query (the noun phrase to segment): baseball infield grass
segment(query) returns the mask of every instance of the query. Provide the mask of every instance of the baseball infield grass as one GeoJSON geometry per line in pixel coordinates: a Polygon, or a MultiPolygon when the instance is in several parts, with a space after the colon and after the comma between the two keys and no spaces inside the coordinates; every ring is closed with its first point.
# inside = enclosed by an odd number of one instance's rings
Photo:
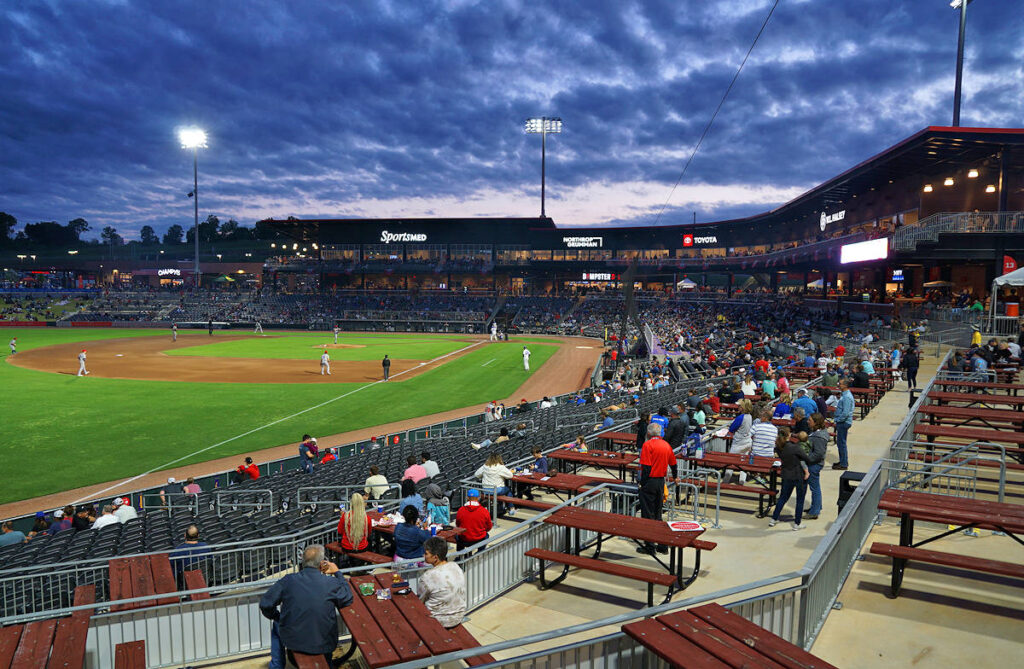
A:
{"type": "MultiPolygon", "coordinates": [[[[0,447],[5,465],[0,504],[144,473],[202,449],[208,449],[172,465],[179,466],[297,441],[303,433],[327,435],[423,416],[510,395],[528,377],[522,368],[521,345],[514,339],[507,344],[481,346],[404,382],[383,384],[263,384],[162,382],[84,377],[48,373],[0,363],[3,415],[0,425],[0,447]],[[238,439],[231,438],[280,420],[275,424],[238,439]],[[322,407],[295,414],[324,403],[322,407]]],[[[153,336],[168,337],[164,330],[6,328],[0,331],[4,343],[17,335],[19,352],[42,346],[128,337],[153,336]]],[[[333,343],[333,335],[302,335],[259,338],[236,342],[247,346],[231,350],[231,342],[207,344],[183,351],[230,346],[217,355],[248,357],[307,357],[312,341],[333,343]],[[287,341],[298,347],[295,356],[278,353],[259,355],[262,346],[271,350],[287,341]]],[[[393,358],[427,360],[469,345],[455,336],[389,335],[361,335],[357,337],[381,343],[393,358]]],[[[557,345],[531,341],[531,365],[535,371],[557,350],[557,345]]],[[[331,349],[332,358],[372,349],[369,344],[365,349],[331,349]]],[[[382,357],[384,350],[374,343],[372,359],[382,357]]]]}
{"type": "Polygon", "coordinates": [[[325,344],[332,360],[356,361],[379,360],[386,354],[396,359],[429,360],[458,350],[473,342],[455,335],[376,334],[348,333],[339,334],[338,343],[342,348],[333,348],[333,333],[318,332],[313,334],[303,333],[268,334],[269,336],[204,344],[168,351],[168,355],[249,358],[302,359],[318,360],[325,344]]]}

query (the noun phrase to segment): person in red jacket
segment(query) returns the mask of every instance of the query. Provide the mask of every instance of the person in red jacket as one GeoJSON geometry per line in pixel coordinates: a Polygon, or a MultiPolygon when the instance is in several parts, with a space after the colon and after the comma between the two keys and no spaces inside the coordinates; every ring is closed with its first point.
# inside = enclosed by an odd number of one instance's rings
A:
{"type": "Polygon", "coordinates": [[[844,358],[846,350],[843,345],[839,344],[834,349],[834,353],[835,357],[841,361],[844,358]]]}
{"type": "Polygon", "coordinates": [[[456,539],[457,549],[461,550],[466,547],[476,544],[489,538],[489,531],[493,525],[489,511],[480,504],[480,492],[476,489],[468,489],[467,494],[467,502],[456,512],[456,526],[466,529],[463,533],[459,534],[456,539]]]}
{"type": "Polygon", "coordinates": [[[246,457],[244,464],[239,466],[236,470],[241,476],[248,476],[249,479],[254,480],[258,479],[261,476],[258,468],[254,463],[251,457],[246,457]]]}
{"type": "Polygon", "coordinates": [[[336,449],[328,449],[323,457],[320,461],[320,464],[324,464],[335,461],[337,460],[336,453],[336,449]]]}
{"type": "Polygon", "coordinates": [[[337,529],[340,539],[340,546],[346,554],[361,552],[366,550],[368,546],[368,539],[370,532],[370,524],[366,514],[364,497],[358,493],[351,495],[350,504],[350,509],[341,513],[337,529]]]}

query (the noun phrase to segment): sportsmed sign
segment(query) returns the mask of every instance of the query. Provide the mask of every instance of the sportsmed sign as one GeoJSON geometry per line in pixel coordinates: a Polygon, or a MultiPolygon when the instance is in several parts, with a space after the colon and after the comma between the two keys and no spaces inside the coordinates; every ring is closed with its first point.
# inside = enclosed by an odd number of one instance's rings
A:
{"type": "Polygon", "coordinates": [[[562,242],[569,248],[599,248],[603,246],[603,237],[597,236],[567,236],[562,238],[562,242]]]}
{"type": "Polygon", "coordinates": [[[684,234],[682,240],[684,247],[691,247],[696,245],[717,244],[718,241],[716,236],[695,236],[692,234],[684,234]]]}
{"type": "Polygon", "coordinates": [[[428,239],[426,234],[400,233],[390,233],[389,231],[385,230],[381,232],[380,241],[383,243],[388,244],[392,242],[424,242],[428,239]]]}
{"type": "Polygon", "coordinates": [[[819,223],[821,231],[825,230],[828,224],[844,220],[846,211],[842,210],[829,215],[824,212],[821,213],[819,223]]]}

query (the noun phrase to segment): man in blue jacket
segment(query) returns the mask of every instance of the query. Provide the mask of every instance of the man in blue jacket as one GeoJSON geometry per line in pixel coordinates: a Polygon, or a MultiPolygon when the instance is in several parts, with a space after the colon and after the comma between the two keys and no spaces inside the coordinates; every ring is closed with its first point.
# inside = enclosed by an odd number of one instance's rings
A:
{"type": "Polygon", "coordinates": [[[286,651],[292,664],[296,664],[290,653],[296,651],[307,654],[322,654],[330,666],[334,666],[332,655],[338,643],[338,631],[337,620],[338,608],[350,605],[353,597],[348,581],[341,575],[336,565],[324,559],[324,546],[315,544],[305,547],[300,571],[286,576],[274,583],[260,599],[260,609],[264,617],[274,621],[271,636],[271,656],[270,669],[284,669],[286,651]]]}
{"type": "Polygon", "coordinates": [[[847,439],[849,429],[852,425],[855,403],[854,398],[849,389],[850,385],[849,380],[842,378],[839,382],[840,396],[835,409],[834,419],[837,447],[839,454],[839,461],[831,467],[836,470],[846,470],[848,466],[847,439]]]}

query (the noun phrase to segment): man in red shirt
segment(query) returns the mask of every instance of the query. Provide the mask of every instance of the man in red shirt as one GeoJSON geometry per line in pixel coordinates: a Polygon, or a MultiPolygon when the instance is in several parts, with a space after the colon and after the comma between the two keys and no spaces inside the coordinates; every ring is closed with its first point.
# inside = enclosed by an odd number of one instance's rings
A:
{"type": "MultiPolygon", "coordinates": [[[[640,456],[639,489],[639,498],[642,518],[661,520],[665,486],[665,477],[670,468],[673,477],[677,477],[677,467],[675,455],[668,443],[662,437],[662,425],[652,422],[647,429],[647,439],[642,446],[640,456]]],[[[647,544],[638,547],[636,552],[650,554],[654,552],[654,544],[647,544]]],[[[656,549],[660,553],[668,553],[667,547],[660,546],[656,549]]]]}
{"type": "Polygon", "coordinates": [[[834,349],[835,357],[841,361],[844,358],[846,350],[843,345],[839,344],[834,349]]]}
{"type": "Polygon", "coordinates": [[[466,496],[468,501],[456,512],[456,526],[466,530],[455,538],[458,550],[485,540],[489,537],[488,533],[493,525],[490,514],[486,508],[479,503],[480,493],[478,489],[469,489],[466,496]]]}
{"type": "Polygon", "coordinates": [[[254,480],[258,479],[261,476],[258,468],[253,462],[252,457],[246,457],[244,464],[239,466],[236,471],[242,476],[248,476],[249,479],[254,480]]]}

